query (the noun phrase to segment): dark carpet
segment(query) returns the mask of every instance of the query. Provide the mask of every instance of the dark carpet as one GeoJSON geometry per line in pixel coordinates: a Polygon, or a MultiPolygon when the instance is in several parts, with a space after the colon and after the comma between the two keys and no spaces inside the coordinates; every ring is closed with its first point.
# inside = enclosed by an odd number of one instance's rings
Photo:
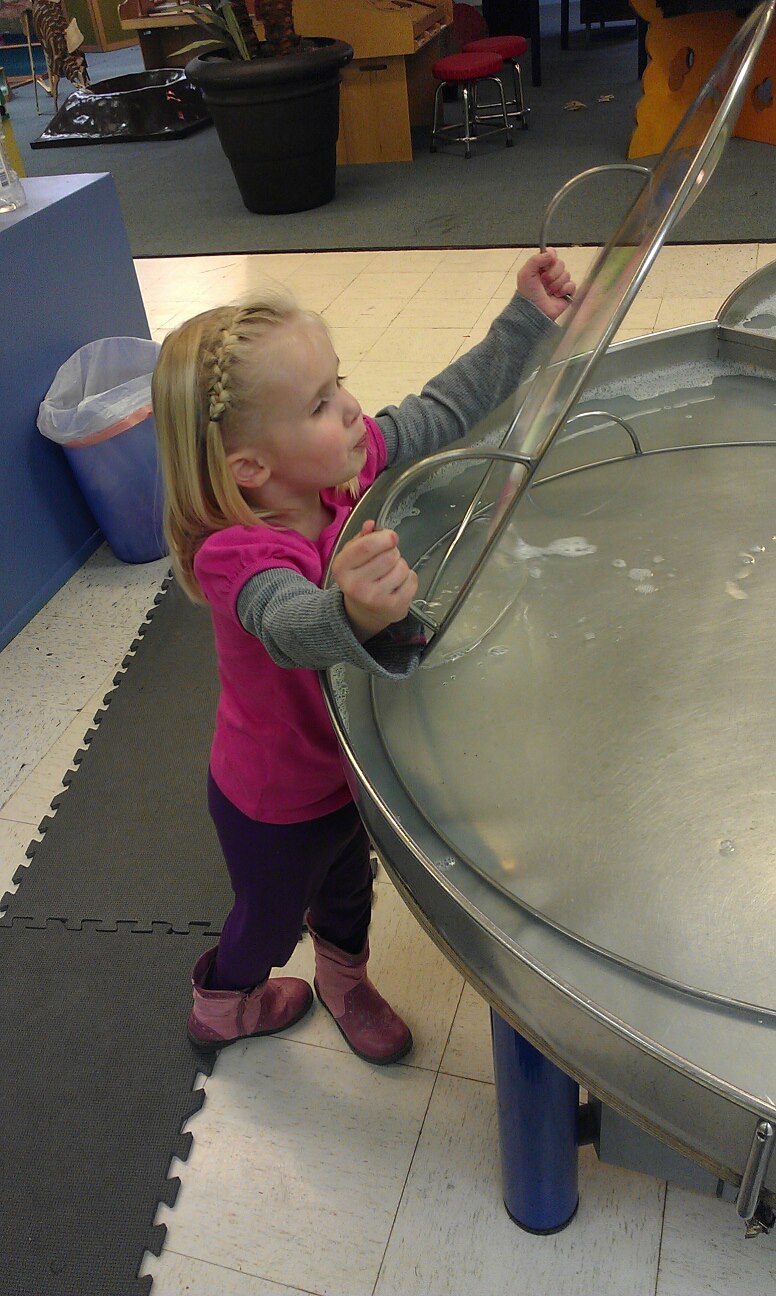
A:
{"type": "MultiPolygon", "coordinates": [[[[468,162],[457,147],[430,155],[428,131],[416,132],[414,162],[340,167],[334,202],[311,211],[284,216],[259,216],[245,210],[212,126],[181,140],[31,150],[28,143],[39,135],[49,116],[36,117],[31,85],[18,90],[10,104],[12,120],[28,174],[37,175],[109,170],[114,176],[134,256],[148,256],[266,251],[536,245],[547,203],[566,180],[588,167],[625,160],[640,93],[634,27],[615,23],[588,38],[573,29],[569,51],[560,50],[557,3],[543,6],[543,85],[532,87],[526,58],[526,91],[532,112],[530,130],[516,131],[515,146],[507,151],[497,137],[478,146],[468,162]],[[587,105],[578,112],[567,111],[564,106],[574,99],[587,105]]],[[[768,241],[776,237],[776,147],[733,139],[703,196],[671,234],[674,242],[768,241]]],[[[549,238],[559,244],[604,243],[640,185],[637,176],[622,172],[581,186],[554,215],[549,238]]],[[[143,69],[137,49],[88,56],[92,80],[143,69]]],[[[51,114],[50,101],[43,95],[44,111],[51,114]]]]}
{"type": "Polygon", "coordinates": [[[8,911],[0,923],[0,1019],[6,1060],[0,1071],[3,1166],[0,1188],[1,1296],[135,1296],[148,1292],[152,1279],[136,1277],[146,1249],[158,1254],[166,1231],[153,1223],[160,1200],[173,1205],[179,1181],[168,1176],[172,1156],[187,1158],[191,1137],[181,1127],[203,1100],[194,1080],[212,1067],[188,1043],[184,1026],[191,999],[189,969],[204,948],[213,943],[229,903],[228,881],[205,803],[204,787],[215,700],[215,672],[209,616],[171,588],[159,601],[98,721],[69,787],[58,797],[30,865],[17,870],[18,890],[0,902],[8,911]]]}

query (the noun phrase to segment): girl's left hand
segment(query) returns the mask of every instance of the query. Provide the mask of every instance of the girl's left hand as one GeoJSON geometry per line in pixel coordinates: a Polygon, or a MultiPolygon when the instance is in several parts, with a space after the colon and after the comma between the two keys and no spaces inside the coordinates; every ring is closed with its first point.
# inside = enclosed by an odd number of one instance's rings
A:
{"type": "Polygon", "coordinates": [[[549,247],[546,252],[533,254],[519,271],[517,279],[518,291],[540,309],[552,320],[556,320],[566,309],[569,304],[568,298],[572,296],[576,290],[576,285],[571,279],[564,262],[559,259],[555,250],[549,247]]]}

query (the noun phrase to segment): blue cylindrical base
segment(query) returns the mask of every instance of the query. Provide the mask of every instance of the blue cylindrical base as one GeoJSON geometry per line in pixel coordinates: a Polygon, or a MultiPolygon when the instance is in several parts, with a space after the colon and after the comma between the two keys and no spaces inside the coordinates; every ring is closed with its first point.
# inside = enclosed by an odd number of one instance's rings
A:
{"type": "Polygon", "coordinates": [[[511,1218],[526,1231],[543,1234],[560,1231],[572,1220],[578,1206],[577,1131],[579,1099],[578,1084],[561,1071],[491,1009],[493,1054],[498,1110],[504,1203],[511,1218]]]}

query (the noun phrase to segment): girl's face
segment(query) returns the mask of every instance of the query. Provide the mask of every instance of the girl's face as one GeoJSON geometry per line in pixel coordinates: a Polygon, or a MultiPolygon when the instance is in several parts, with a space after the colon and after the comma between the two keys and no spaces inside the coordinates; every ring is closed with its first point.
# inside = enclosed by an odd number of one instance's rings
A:
{"type": "Polygon", "coordinates": [[[342,385],[338,372],[339,362],[324,327],[313,320],[297,319],[279,326],[264,345],[261,365],[268,377],[261,385],[260,431],[257,440],[274,491],[283,488],[294,501],[316,496],[325,488],[339,486],[359,474],[366,462],[366,433],[360,404],[342,385]]]}

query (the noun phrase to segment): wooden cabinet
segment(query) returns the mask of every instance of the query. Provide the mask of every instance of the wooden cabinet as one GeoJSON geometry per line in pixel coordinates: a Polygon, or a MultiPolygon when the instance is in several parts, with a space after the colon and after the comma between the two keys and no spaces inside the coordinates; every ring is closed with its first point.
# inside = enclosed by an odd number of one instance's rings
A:
{"type": "Polygon", "coordinates": [[[346,41],[354,48],[354,59],[343,71],[340,101],[340,131],[337,154],[338,164],[412,160],[412,127],[431,124],[435,83],[430,69],[434,61],[451,50],[453,7],[451,0],[294,0],[294,18],[297,31],[303,36],[328,36],[346,41]]]}

